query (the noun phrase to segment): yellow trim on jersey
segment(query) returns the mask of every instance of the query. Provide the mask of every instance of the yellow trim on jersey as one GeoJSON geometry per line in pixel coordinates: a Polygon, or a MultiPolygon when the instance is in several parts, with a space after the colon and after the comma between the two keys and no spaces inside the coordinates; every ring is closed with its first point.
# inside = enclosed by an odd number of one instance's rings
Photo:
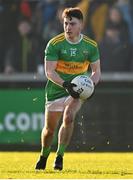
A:
{"type": "Polygon", "coordinates": [[[85,35],[82,36],[87,39],[93,43],[96,44],[98,43],[87,36],[85,35]]]}
{"type": "Polygon", "coordinates": [[[83,39],[84,41],[90,44],[95,47],[96,47],[98,46],[85,39],[83,39]]]}
{"type": "Polygon", "coordinates": [[[53,44],[60,39],[65,38],[64,33],[62,33],[58,35],[51,40],[52,45],[53,44]]]}
{"type": "Polygon", "coordinates": [[[59,39],[64,38],[64,35],[60,36],[52,41],[52,43],[54,43],[59,39]]]}
{"type": "Polygon", "coordinates": [[[64,36],[64,33],[62,33],[58,35],[53,38],[52,37],[52,41],[53,41],[62,36],[64,36]]]}
{"type": "Polygon", "coordinates": [[[60,37],[62,38],[58,38],[54,43],[51,43],[54,45],[58,43],[59,42],[63,41],[65,38],[66,37],[60,37]]]}
{"type": "Polygon", "coordinates": [[[58,60],[56,70],[59,72],[67,74],[78,74],[83,73],[87,71],[90,63],[88,63],[90,62],[86,60],[83,62],[67,62],[62,60],[58,60]]]}
{"type": "Polygon", "coordinates": [[[83,39],[84,41],[89,43],[94,46],[97,47],[97,43],[86,36],[84,35],[83,39]]]}

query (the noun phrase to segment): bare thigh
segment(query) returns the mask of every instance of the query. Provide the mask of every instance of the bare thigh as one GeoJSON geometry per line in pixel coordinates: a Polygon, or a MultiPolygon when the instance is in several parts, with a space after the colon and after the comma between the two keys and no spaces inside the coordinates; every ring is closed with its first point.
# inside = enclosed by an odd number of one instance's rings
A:
{"type": "Polygon", "coordinates": [[[61,119],[62,113],[63,112],[57,111],[53,112],[55,111],[47,111],[46,109],[45,116],[45,128],[49,129],[53,131],[54,131],[54,130],[58,124],[59,120],[61,119]]]}
{"type": "Polygon", "coordinates": [[[64,120],[66,124],[68,124],[73,121],[76,115],[76,114],[80,109],[83,103],[83,101],[79,99],[76,99],[70,98],[68,103],[65,108],[63,118],[63,122],[64,120]]]}

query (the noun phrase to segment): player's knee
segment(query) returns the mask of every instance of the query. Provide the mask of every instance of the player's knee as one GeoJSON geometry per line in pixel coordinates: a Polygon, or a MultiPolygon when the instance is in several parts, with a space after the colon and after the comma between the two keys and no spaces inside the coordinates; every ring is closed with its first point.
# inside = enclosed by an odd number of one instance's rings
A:
{"type": "Polygon", "coordinates": [[[53,136],[54,134],[54,129],[50,128],[44,128],[44,132],[45,136],[53,136]]]}
{"type": "Polygon", "coordinates": [[[73,122],[73,115],[69,110],[67,113],[66,111],[64,118],[64,122],[65,126],[68,126],[72,124],[73,122]]]}

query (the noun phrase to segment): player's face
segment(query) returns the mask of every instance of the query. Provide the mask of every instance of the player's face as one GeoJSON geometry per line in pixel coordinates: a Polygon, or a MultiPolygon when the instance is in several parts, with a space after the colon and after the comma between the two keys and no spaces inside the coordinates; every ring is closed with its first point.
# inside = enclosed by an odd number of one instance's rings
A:
{"type": "Polygon", "coordinates": [[[64,30],[65,34],[68,39],[73,40],[77,38],[77,36],[78,38],[82,30],[83,26],[83,22],[80,20],[76,18],[72,17],[72,19],[68,18],[64,18],[64,30]]]}

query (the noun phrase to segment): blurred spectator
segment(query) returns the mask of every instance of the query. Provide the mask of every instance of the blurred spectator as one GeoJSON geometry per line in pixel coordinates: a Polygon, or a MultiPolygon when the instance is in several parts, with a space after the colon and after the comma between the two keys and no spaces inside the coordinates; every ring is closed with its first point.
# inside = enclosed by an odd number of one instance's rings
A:
{"type": "MultiPolygon", "coordinates": [[[[35,71],[34,63],[35,62],[31,63],[31,67],[29,67],[30,60],[28,60],[28,65],[26,61],[27,56],[29,56],[28,53],[30,50],[30,46],[31,48],[32,46],[31,51],[33,50],[32,44],[33,46],[33,41],[31,44],[31,26],[29,20],[31,20],[32,14],[29,1],[27,0],[23,0],[19,1],[15,0],[10,1],[8,0],[0,0],[0,64],[1,62],[0,71],[5,73],[8,74],[16,72],[30,71],[34,69],[35,71]],[[19,22],[18,26],[18,22],[21,16],[26,17],[28,21],[26,22],[19,22]]],[[[34,51],[33,53],[32,51],[33,55],[35,55],[34,51]]],[[[34,47],[37,44],[35,43],[34,47]]]]}
{"type": "Polygon", "coordinates": [[[128,41],[130,41],[129,38],[129,31],[128,26],[126,22],[123,17],[123,15],[121,11],[118,7],[114,6],[111,8],[110,8],[106,24],[109,25],[111,23],[112,23],[117,26],[117,27],[119,30],[119,32],[121,40],[126,41],[130,42],[128,41]]]}
{"type": "Polygon", "coordinates": [[[121,33],[119,28],[116,23],[111,23],[107,25],[105,33],[105,36],[99,45],[101,56],[101,67],[103,72],[131,72],[132,68],[133,55],[132,50],[130,43],[126,41],[126,42],[122,39],[120,37],[121,33]]]}
{"type": "Polygon", "coordinates": [[[116,4],[120,9],[123,14],[124,19],[127,23],[129,31],[129,38],[131,43],[133,44],[133,1],[131,0],[118,0],[118,2],[116,4]]]}
{"type": "Polygon", "coordinates": [[[33,53],[32,50],[32,34],[31,30],[32,30],[31,24],[27,19],[23,19],[19,21],[18,28],[19,34],[18,38],[20,42],[18,42],[18,48],[19,46],[21,47],[17,50],[21,50],[20,51],[18,55],[18,59],[22,60],[20,62],[21,66],[19,68],[19,63],[17,67],[16,65],[16,69],[23,72],[31,71],[31,69],[34,70],[34,59],[31,59],[32,53],[33,53]],[[20,57],[19,55],[20,53],[20,57]]]}
{"type": "Polygon", "coordinates": [[[41,0],[39,5],[40,7],[40,9],[42,12],[43,25],[46,25],[50,22],[48,21],[52,21],[54,19],[59,3],[59,1],[57,0],[41,0]]]}
{"type": "MultiPolygon", "coordinates": [[[[16,38],[17,26],[17,21],[19,14],[19,8],[20,2],[19,2],[16,0],[9,1],[7,0],[0,0],[0,73],[4,72],[6,67],[5,62],[5,58],[7,58],[7,53],[10,54],[10,48],[14,42],[16,38]]],[[[12,68],[8,68],[10,72],[13,72],[13,70],[12,68]]]]}
{"type": "Polygon", "coordinates": [[[109,8],[116,0],[99,0],[101,1],[94,0],[90,0],[86,2],[88,2],[88,11],[87,15],[86,28],[85,33],[98,42],[100,42],[103,37],[105,29],[105,23],[107,15],[109,8]]]}
{"type": "Polygon", "coordinates": [[[8,71],[12,68],[14,72],[36,72],[37,67],[36,56],[36,44],[34,36],[32,33],[32,28],[31,23],[28,19],[24,18],[22,18],[19,20],[18,27],[18,33],[16,33],[16,39],[14,43],[10,48],[7,54],[6,63],[6,73],[11,73],[8,71]]]}
{"type": "Polygon", "coordinates": [[[31,19],[32,14],[30,4],[28,0],[22,0],[20,6],[20,10],[22,15],[30,19],[31,19]]]}

